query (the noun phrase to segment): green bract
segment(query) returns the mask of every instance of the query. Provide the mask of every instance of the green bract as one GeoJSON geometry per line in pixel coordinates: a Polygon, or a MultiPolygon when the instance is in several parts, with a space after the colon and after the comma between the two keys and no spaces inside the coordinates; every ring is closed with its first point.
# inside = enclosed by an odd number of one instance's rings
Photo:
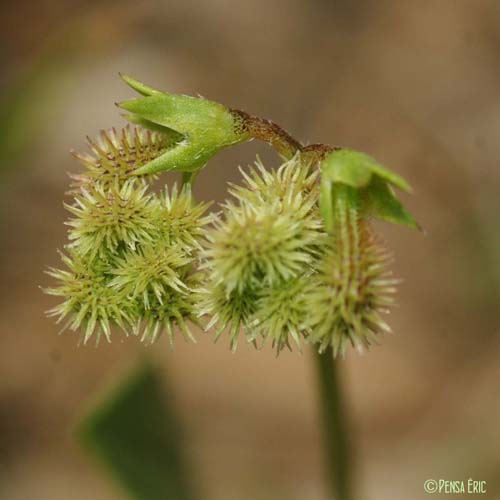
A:
{"type": "Polygon", "coordinates": [[[196,172],[203,167],[210,158],[223,148],[247,139],[248,135],[241,131],[237,118],[223,105],[203,98],[197,98],[189,96],[165,93],[151,88],[129,77],[123,77],[126,83],[145,97],[125,101],[118,105],[131,114],[126,117],[132,122],[170,136],[177,134],[177,141],[172,147],[156,158],[134,172],[138,175],[166,171],[196,172]]]}
{"type": "Polygon", "coordinates": [[[419,227],[415,220],[406,210],[394,194],[393,186],[408,192],[412,189],[403,178],[381,165],[368,155],[356,151],[345,149],[341,149],[328,154],[321,163],[321,193],[320,200],[321,212],[327,229],[329,230],[334,227],[332,204],[335,197],[335,190],[337,186],[351,186],[360,202],[360,209],[364,217],[373,217],[414,228],[419,227]]]}

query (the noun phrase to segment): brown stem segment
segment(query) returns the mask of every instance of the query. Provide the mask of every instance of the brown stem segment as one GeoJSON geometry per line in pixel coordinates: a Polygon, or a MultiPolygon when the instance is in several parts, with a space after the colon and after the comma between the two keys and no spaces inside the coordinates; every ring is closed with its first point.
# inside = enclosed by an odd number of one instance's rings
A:
{"type": "Polygon", "coordinates": [[[319,143],[305,146],[295,139],[284,129],[272,121],[251,115],[241,110],[231,109],[234,118],[237,125],[238,132],[251,138],[257,139],[266,142],[274,148],[280,156],[289,159],[299,151],[308,162],[315,163],[320,161],[329,153],[342,148],[334,147],[319,143]]]}

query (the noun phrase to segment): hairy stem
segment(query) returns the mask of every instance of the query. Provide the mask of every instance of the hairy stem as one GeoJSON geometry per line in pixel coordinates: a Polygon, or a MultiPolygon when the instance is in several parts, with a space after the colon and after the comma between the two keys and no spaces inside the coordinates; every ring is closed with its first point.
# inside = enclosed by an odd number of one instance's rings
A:
{"type": "Polygon", "coordinates": [[[237,121],[239,133],[244,134],[253,139],[261,140],[271,145],[280,156],[289,159],[294,156],[297,152],[301,152],[302,155],[307,162],[314,163],[321,161],[325,155],[341,148],[329,146],[324,144],[314,144],[305,146],[290,135],[287,131],[277,124],[269,120],[251,115],[243,111],[232,109],[231,112],[237,121]]]}
{"type": "Polygon", "coordinates": [[[332,498],[336,500],[351,500],[351,467],[350,446],[343,399],[340,388],[338,360],[334,360],[332,349],[329,348],[321,354],[314,349],[315,362],[317,374],[320,402],[323,424],[323,439],[326,462],[325,470],[329,484],[332,498]]]}

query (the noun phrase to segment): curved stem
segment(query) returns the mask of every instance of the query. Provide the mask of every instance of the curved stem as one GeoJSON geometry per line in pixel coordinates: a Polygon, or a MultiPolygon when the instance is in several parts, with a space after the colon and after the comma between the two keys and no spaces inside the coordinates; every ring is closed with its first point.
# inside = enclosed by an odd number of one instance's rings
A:
{"type": "Polygon", "coordinates": [[[294,156],[297,152],[300,152],[307,162],[314,163],[321,161],[325,155],[340,148],[318,143],[305,146],[290,135],[287,131],[277,124],[269,120],[251,115],[241,110],[231,109],[231,112],[236,120],[239,133],[244,134],[249,138],[261,140],[272,146],[280,156],[289,159],[294,156]]]}
{"type": "Polygon", "coordinates": [[[337,500],[352,500],[351,485],[351,467],[350,446],[343,398],[340,387],[338,361],[334,360],[332,349],[329,348],[321,354],[314,350],[315,362],[317,375],[324,434],[323,435],[324,451],[326,459],[326,465],[325,469],[331,493],[330,498],[337,500]]]}

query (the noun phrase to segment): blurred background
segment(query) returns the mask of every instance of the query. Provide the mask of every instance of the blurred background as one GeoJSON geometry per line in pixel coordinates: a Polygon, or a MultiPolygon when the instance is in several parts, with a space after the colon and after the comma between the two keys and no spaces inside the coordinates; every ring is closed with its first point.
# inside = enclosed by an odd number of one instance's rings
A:
{"type": "MultiPolygon", "coordinates": [[[[83,151],[85,135],[95,136],[100,129],[125,124],[113,103],[132,95],[117,75],[120,71],[167,91],[203,96],[277,121],[300,140],[344,145],[367,152],[405,176],[414,187],[414,194],[403,199],[425,229],[425,235],[389,225],[378,226],[396,255],[395,272],[402,279],[398,306],[389,320],[396,334],[382,338],[382,344],[363,357],[351,352],[343,365],[343,377],[356,453],[356,486],[360,500],[423,499],[425,479],[487,480],[489,492],[481,498],[500,499],[500,262],[500,3],[495,0],[309,0],[232,2],[228,0],[186,1],[3,0],[0,13],[0,498],[10,500],[118,500],[124,496],[97,464],[74,441],[71,431],[85,409],[149,353],[159,362],[169,390],[168,396],[184,429],[186,452],[204,500],[249,499],[325,500],[317,406],[310,354],[259,352],[243,345],[232,355],[224,338],[215,346],[209,335],[200,334],[196,346],[179,341],[171,353],[166,337],[148,349],[134,339],[78,349],[75,334],[57,336],[58,328],[43,312],[57,303],[38,289],[51,283],[43,269],[60,263],[56,250],[65,244],[65,213],[62,204],[68,184],[67,172],[81,169],[68,153],[72,147],[83,151]]],[[[224,151],[201,174],[195,191],[197,198],[223,200],[227,181],[239,180],[237,166],[250,164],[258,153],[270,167],[278,160],[265,145],[250,143],[224,151]]]]}

